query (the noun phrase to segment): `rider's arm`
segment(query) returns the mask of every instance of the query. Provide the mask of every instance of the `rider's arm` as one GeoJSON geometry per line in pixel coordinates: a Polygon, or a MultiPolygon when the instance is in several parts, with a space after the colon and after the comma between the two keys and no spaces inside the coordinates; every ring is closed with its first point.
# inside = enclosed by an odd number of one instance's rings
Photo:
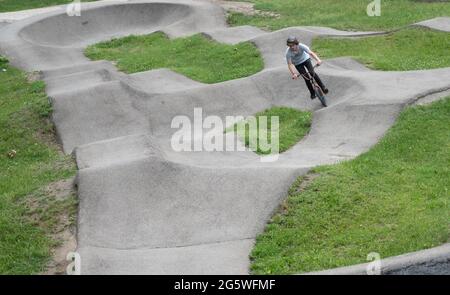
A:
{"type": "Polygon", "coordinates": [[[297,74],[297,71],[295,67],[292,63],[293,62],[289,62],[288,64],[288,68],[293,78],[295,76],[296,78],[297,74]]]}
{"type": "Polygon", "coordinates": [[[288,65],[288,68],[291,74],[293,79],[296,79],[297,77],[297,71],[294,65],[293,65],[291,56],[289,52],[289,50],[287,50],[286,53],[286,61],[288,65]]]}
{"type": "Polygon", "coordinates": [[[321,64],[322,62],[316,53],[312,51],[310,51],[309,54],[316,60],[317,64],[321,64]]]}
{"type": "Polygon", "coordinates": [[[319,66],[322,62],[316,53],[312,51],[309,47],[304,44],[300,44],[300,45],[302,48],[304,50],[309,54],[316,60],[317,64],[319,64],[319,66]]]}

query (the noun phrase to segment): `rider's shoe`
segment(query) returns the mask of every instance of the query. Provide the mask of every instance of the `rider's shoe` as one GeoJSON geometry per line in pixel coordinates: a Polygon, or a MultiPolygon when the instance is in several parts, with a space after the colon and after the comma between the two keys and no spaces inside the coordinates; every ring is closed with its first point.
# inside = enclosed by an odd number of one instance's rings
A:
{"type": "Polygon", "coordinates": [[[326,88],[323,89],[324,94],[328,94],[329,90],[326,88]]]}
{"type": "Polygon", "coordinates": [[[310,96],[312,100],[316,98],[316,94],[315,93],[311,93],[311,96],[310,96]]]}

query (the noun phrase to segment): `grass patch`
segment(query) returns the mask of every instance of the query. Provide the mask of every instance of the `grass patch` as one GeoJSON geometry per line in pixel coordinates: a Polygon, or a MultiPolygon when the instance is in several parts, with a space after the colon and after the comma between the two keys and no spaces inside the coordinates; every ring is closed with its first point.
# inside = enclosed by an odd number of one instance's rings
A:
{"type": "Polygon", "coordinates": [[[296,26],[322,26],[331,27],[339,29],[368,30],[385,30],[397,28],[435,17],[450,15],[450,3],[446,2],[438,2],[430,3],[411,0],[385,0],[381,1],[381,17],[369,17],[366,12],[367,6],[371,1],[367,0],[304,0],[300,1],[296,0],[253,0],[249,2],[255,3],[255,9],[274,12],[280,15],[280,17],[269,17],[265,15],[260,15],[250,16],[238,13],[231,13],[228,20],[231,25],[252,25],[271,30],[276,30],[287,27],[296,26]]]}
{"type": "Polygon", "coordinates": [[[192,79],[206,83],[215,83],[249,76],[263,69],[264,63],[260,53],[254,45],[248,42],[232,45],[223,44],[208,39],[200,34],[185,38],[179,38],[171,40],[162,32],[158,32],[149,35],[139,36],[134,35],[97,44],[88,47],[84,53],[93,60],[108,60],[116,62],[119,69],[127,73],[132,73],[161,68],[169,68],[192,79]]]}
{"type": "MultiPolygon", "coordinates": [[[[259,129],[259,118],[263,116],[267,116],[267,125],[268,129],[267,138],[267,142],[271,143],[271,117],[275,116],[279,117],[279,152],[281,153],[287,150],[303,138],[310,130],[312,118],[312,113],[308,111],[301,111],[296,109],[285,107],[275,107],[258,113],[254,116],[257,120],[256,128],[259,129]]],[[[236,124],[230,129],[226,131],[240,132],[238,134],[248,148],[250,145],[250,125],[247,120],[245,127],[245,131],[238,128],[238,124],[236,124]]],[[[258,133],[257,144],[258,142],[258,147],[255,152],[261,155],[268,154],[272,151],[263,151],[259,146],[260,136],[265,136],[258,133]]]]}
{"type": "MultiPolygon", "coordinates": [[[[39,8],[56,5],[64,4],[68,4],[73,2],[73,0],[0,0],[0,12],[4,12],[17,11],[21,10],[39,8]]],[[[84,0],[80,0],[83,2],[89,2],[84,0]]],[[[89,0],[91,2],[98,0],[89,0]]]]}
{"type": "Polygon", "coordinates": [[[450,97],[427,106],[408,107],[400,116],[396,124],[373,149],[353,160],[336,165],[318,167],[312,172],[321,174],[303,189],[299,189],[302,183],[301,177],[291,188],[283,211],[273,216],[264,233],[257,237],[257,242],[251,254],[252,261],[251,270],[257,274],[285,274],[319,270],[367,262],[367,255],[371,252],[378,252],[383,258],[432,247],[449,241],[450,216],[450,97]]]}
{"type": "Polygon", "coordinates": [[[45,86],[42,81],[29,81],[27,74],[9,66],[6,59],[0,57],[0,167],[0,227],[0,274],[29,274],[43,271],[50,257],[50,249],[57,244],[49,235],[55,230],[54,213],[73,209],[76,205],[73,198],[59,202],[46,200],[46,207],[39,206],[42,202],[30,202],[42,188],[55,181],[71,177],[75,175],[75,166],[70,156],[64,156],[54,142],[53,126],[48,119],[51,109],[44,90],[45,86]],[[38,220],[39,226],[30,219],[38,220]],[[38,206],[26,206],[33,203],[38,206]]]}
{"type": "Polygon", "coordinates": [[[369,67],[377,70],[394,71],[398,70],[402,71],[426,69],[431,69],[450,66],[450,33],[435,31],[424,28],[412,28],[395,32],[388,35],[377,36],[353,39],[333,38],[316,38],[313,43],[314,49],[324,58],[331,58],[343,56],[350,56],[360,61],[369,67]]]}

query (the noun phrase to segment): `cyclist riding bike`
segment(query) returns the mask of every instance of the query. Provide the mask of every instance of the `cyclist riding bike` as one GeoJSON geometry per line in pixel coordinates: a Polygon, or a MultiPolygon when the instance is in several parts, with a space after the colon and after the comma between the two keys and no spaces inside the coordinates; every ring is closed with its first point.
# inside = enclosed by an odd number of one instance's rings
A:
{"type": "Polygon", "coordinates": [[[317,82],[324,93],[327,94],[328,90],[323,83],[320,78],[315,72],[311,60],[311,55],[315,60],[319,66],[322,62],[315,52],[310,50],[310,48],[304,44],[299,42],[296,37],[290,36],[287,40],[287,44],[288,48],[286,51],[286,59],[288,67],[293,79],[297,79],[299,76],[297,72],[301,74],[304,79],[307,86],[309,90],[311,95],[311,99],[315,99],[316,95],[311,82],[307,77],[306,68],[317,82]]]}

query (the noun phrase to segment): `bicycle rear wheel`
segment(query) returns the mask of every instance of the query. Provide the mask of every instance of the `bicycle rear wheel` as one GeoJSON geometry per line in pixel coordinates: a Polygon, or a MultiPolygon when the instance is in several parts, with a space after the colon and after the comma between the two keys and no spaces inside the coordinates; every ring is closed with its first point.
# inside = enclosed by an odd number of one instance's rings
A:
{"type": "Polygon", "coordinates": [[[326,99],[323,92],[320,88],[321,87],[315,87],[315,90],[314,88],[317,97],[318,97],[321,103],[324,107],[327,107],[327,104],[326,99]]]}

